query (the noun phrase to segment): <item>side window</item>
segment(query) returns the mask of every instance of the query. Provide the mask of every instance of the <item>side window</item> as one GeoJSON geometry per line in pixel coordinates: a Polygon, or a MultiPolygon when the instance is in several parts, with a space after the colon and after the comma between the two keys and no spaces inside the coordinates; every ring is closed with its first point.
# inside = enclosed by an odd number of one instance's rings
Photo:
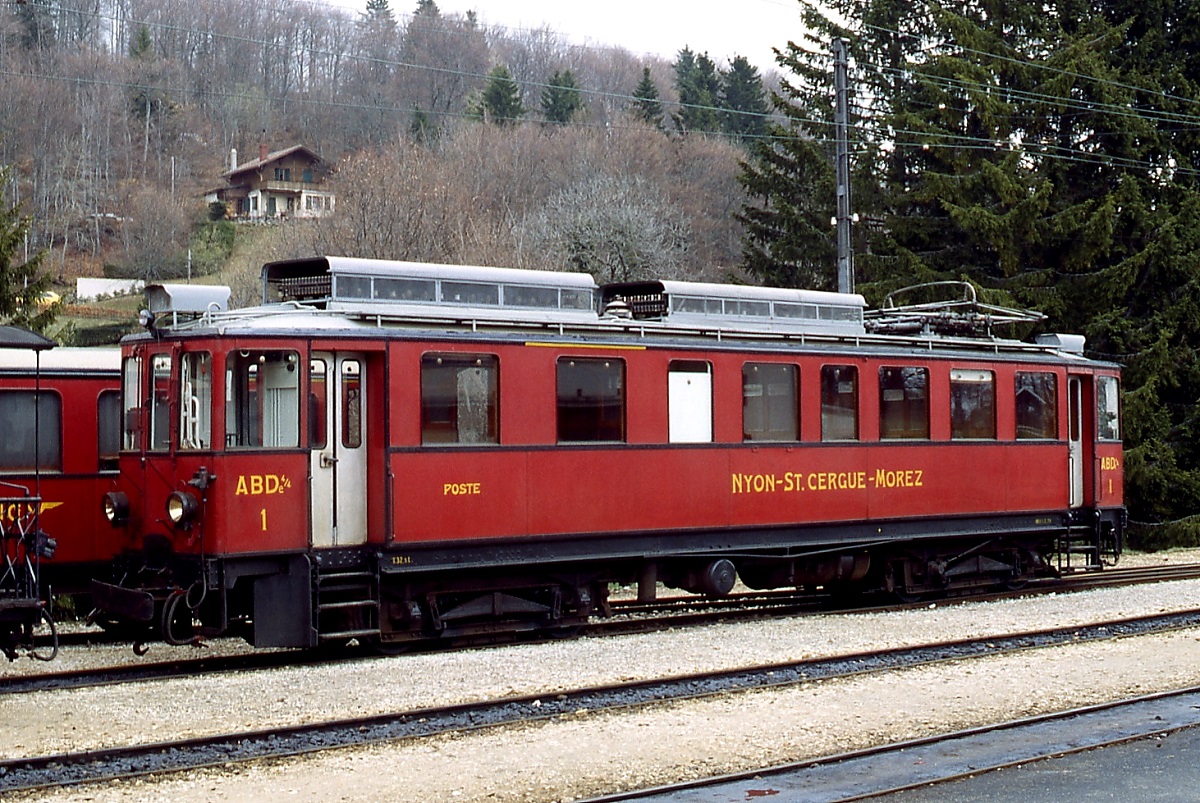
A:
{"type": "Polygon", "coordinates": [[[152,451],[166,451],[170,445],[170,401],[171,359],[169,354],[158,354],[151,357],[151,377],[149,423],[150,428],[148,449],[152,451]]]}
{"type": "Polygon", "coordinates": [[[329,385],[327,381],[328,365],[324,359],[311,359],[310,364],[309,423],[309,446],[313,449],[324,449],[327,445],[327,437],[326,433],[328,412],[329,385]]]}
{"type": "Polygon", "coordinates": [[[180,425],[179,446],[180,450],[199,450],[212,448],[211,428],[213,383],[211,354],[206,352],[195,352],[183,354],[180,375],[180,425]]]}
{"type": "Polygon", "coordinates": [[[708,361],[688,360],[671,360],[668,369],[668,441],[672,443],[692,443],[711,442],[713,429],[712,366],[708,361]]]}
{"type": "Polygon", "coordinates": [[[743,437],[745,441],[799,441],[799,388],[798,371],[795,365],[768,363],[745,363],[742,370],[743,386],[743,437]]]}
{"type": "Polygon", "coordinates": [[[121,445],[123,449],[137,450],[141,448],[141,411],[140,391],[141,361],[140,357],[129,357],[123,361],[122,382],[123,414],[121,445]]]}
{"type": "Polygon", "coordinates": [[[427,354],[421,358],[421,420],[423,444],[499,444],[498,375],[498,359],[495,355],[427,354]]]}
{"type": "Polygon", "coordinates": [[[1119,384],[1116,377],[1104,376],[1097,378],[1097,417],[1098,427],[1097,436],[1099,440],[1117,441],[1121,439],[1119,400],[1119,384]]]}
{"type": "Polygon", "coordinates": [[[342,429],[341,438],[342,446],[349,448],[359,448],[362,444],[362,398],[361,365],[358,360],[346,359],[341,361],[341,413],[342,429]]]}
{"type": "Polygon", "coordinates": [[[226,445],[231,448],[286,448],[299,446],[299,412],[300,406],[298,354],[290,350],[241,350],[228,353],[226,360],[226,445]]]}
{"type": "Polygon", "coordinates": [[[930,434],[929,419],[929,372],[924,367],[880,367],[879,372],[880,412],[880,439],[928,439],[930,434]]]}
{"type": "Polygon", "coordinates": [[[625,366],[623,361],[610,359],[560,358],[557,364],[557,430],[559,442],[623,442],[626,436],[625,383],[625,366]]]}
{"type": "Polygon", "coordinates": [[[827,365],[821,368],[822,441],[858,440],[858,391],[857,368],[853,366],[827,365]]]}
{"type": "Polygon", "coordinates": [[[1031,372],[1015,372],[1016,438],[1020,440],[1031,439],[1058,439],[1057,392],[1056,377],[1053,373],[1031,372]]]}
{"type": "Polygon", "coordinates": [[[119,452],[122,444],[122,412],[121,393],[116,390],[105,390],[99,394],[97,406],[98,436],[98,470],[103,471],[112,471],[117,469],[119,452]]]}
{"type": "Polygon", "coordinates": [[[995,377],[991,370],[950,369],[951,422],[951,438],[956,440],[963,439],[996,439],[995,406],[995,377]]]}
{"type": "Polygon", "coordinates": [[[20,390],[0,392],[0,471],[29,471],[34,469],[62,471],[62,400],[56,393],[46,391],[20,390]]]}

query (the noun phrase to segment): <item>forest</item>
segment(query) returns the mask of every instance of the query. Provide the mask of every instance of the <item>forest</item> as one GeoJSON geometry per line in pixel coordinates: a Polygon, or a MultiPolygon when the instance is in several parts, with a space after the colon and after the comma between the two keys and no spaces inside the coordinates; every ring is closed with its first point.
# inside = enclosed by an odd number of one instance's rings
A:
{"type": "MultiPolygon", "coordinates": [[[[1200,7],[1184,0],[796,0],[797,30],[781,31],[776,65],[764,72],[712,43],[682,43],[674,61],[636,56],[620,48],[575,47],[552,30],[512,30],[441,12],[433,0],[404,9],[369,0],[359,14],[294,0],[26,0],[0,7],[0,165],[5,170],[0,243],[0,284],[25,276],[123,275],[160,278],[218,269],[247,301],[254,268],[265,259],[321,253],[588,271],[605,280],[658,276],[832,289],[835,278],[832,41],[848,42],[853,243],[857,288],[874,304],[900,286],[943,280],[970,281],[983,299],[1045,312],[1048,329],[1086,334],[1088,355],[1124,365],[1125,473],[1136,542],[1151,547],[1198,541],[1200,505],[1200,292],[1200,7]],[[318,223],[232,229],[199,200],[225,171],[231,149],[251,154],[262,145],[304,144],[334,167],[338,213],[318,223]]],[[[16,309],[0,298],[0,316],[16,309]]]]}

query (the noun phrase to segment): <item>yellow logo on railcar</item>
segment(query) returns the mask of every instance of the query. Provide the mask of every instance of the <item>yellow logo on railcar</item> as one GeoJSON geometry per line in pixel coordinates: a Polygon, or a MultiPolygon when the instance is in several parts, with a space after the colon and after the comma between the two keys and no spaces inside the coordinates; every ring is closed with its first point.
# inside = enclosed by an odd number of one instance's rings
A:
{"type": "Polygon", "coordinates": [[[63,502],[41,502],[39,511],[35,511],[34,503],[20,502],[6,504],[0,506],[0,519],[6,524],[12,524],[35,513],[43,513],[63,505],[63,502]]]}
{"type": "Polygon", "coordinates": [[[253,496],[283,494],[292,486],[290,480],[286,475],[266,474],[253,474],[251,475],[239,475],[236,488],[235,495],[249,495],[253,496]]]}

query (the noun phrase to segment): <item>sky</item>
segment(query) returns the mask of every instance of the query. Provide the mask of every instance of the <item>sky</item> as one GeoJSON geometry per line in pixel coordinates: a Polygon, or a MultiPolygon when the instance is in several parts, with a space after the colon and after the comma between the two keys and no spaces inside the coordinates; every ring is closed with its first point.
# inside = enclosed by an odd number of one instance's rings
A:
{"type": "MultiPolygon", "coordinates": [[[[706,53],[717,63],[726,63],[736,55],[744,56],[761,71],[777,69],[771,47],[783,48],[789,39],[800,38],[800,4],[794,0],[617,0],[585,1],[579,0],[435,0],[442,13],[462,14],[475,9],[482,24],[510,28],[551,28],[575,44],[620,46],[636,55],[653,54],[672,60],[685,45],[697,53],[706,53]]],[[[390,7],[398,15],[408,15],[416,8],[416,0],[391,0],[390,7]]],[[[330,0],[334,4],[359,13],[365,9],[366,0],[330,0]]]]}

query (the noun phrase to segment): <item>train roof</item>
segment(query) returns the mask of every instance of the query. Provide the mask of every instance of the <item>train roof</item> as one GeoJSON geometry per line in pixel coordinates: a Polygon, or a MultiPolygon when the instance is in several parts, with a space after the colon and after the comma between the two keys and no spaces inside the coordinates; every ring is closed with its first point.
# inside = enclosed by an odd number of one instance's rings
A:
{"type": "Polygon", "coordinates": [[[727,341],[770,348],[782,341],[808,346],[890,349],[1047,355],[1069,360],[1084,360],[1081,335],[1047,335],[1032,344],[994,334],[997,325],[1040,321],[1042,314],[980,304],[969,285],[957,301],[896,306],[890,299],[882,310],[868,310],[862,295],[754,286],[674,281],[648,281],[598,286],[589,274],[339,257],[319,257],[267,263],[262,269],[263,305],[226,311],[228,288],[169,285],[148,286],[147,296],[154,299],[149,324],[156,337],[165,331],[212,331],[228,335],[291,335],[304,331],[360,336],[400,336],[433,330],[439,338],[474,337],[486,330],[491,336],[597,338],[694,344],[727,341]]]}
{"type": "Polygon", "coordinates": [[[37,352],[24,349],[0,349],[0,371],[7,372],[17,371],[26,372],[38,369],[43,372],[119,372],[121,358],[120,349],[116,347],[59,347],[49,351],[37,352]]]}

